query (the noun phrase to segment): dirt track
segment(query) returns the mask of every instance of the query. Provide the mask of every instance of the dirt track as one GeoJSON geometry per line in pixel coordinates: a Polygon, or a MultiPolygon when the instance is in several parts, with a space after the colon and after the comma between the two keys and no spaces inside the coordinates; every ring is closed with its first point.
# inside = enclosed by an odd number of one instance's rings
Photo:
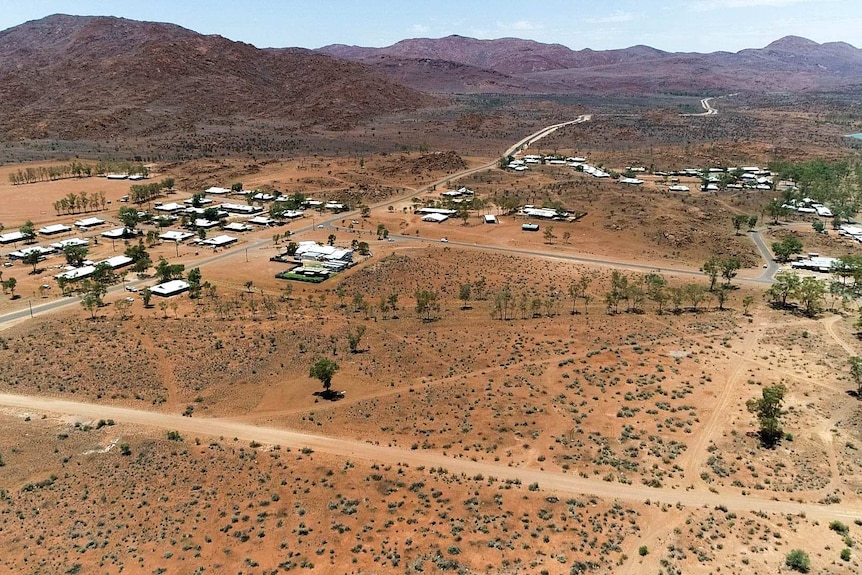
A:
{"type": "Polygon", "coordinates": [[[759,511],[783,514],[804,514],[811,518],[853,520],[862,517],[862,509],[844,505],[834,506],[807,504],[747,496],[735,492],[721,493],[692,489],[681,491],[665,488],[658,489],[634,485],[628,485],[533,469],[524,469],[452,457],[443,454],[408,450],[344,439],[302,433],[289,430],[261,427],[219,419],[199,419],[132,409],[31,396],[0,394],[0,405],[23,411],[27,410],[96,419],[111,419],[123,423],[178,431],[182,433],[236,438],[297,449],[307,448],[339,456],[369,460],[382,463],[444,468],[451,473],[520,480],[522,484],[538,483],[542,489],[571,494],[585,494],[605,498],[636,502],[650,501],[674,505],[714,507],[720,505],[735,511],[759,511]]]}

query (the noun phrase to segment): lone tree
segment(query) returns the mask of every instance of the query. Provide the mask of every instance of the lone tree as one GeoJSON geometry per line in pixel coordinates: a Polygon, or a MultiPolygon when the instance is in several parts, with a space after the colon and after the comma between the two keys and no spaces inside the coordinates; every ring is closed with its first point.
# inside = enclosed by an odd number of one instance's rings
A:
{"type": "Polygon", "coordinates": [[[787,236],[785,239],[779,242],[774,242],[771,247],[776,259],[781,262],[787,262],[791,255],[802,253],[803,245],[800,239],[794,236],[787,236]]]}
{"type": "Polygon", "coordinates": [[[359,325],[354,329],[348,329],[347,336],[348,341],[349,349],[351,353],[358,353],[359,349],[359,345],[364,334],[366,330],[366,325],[359,325]]]}
{"type": "Polygon", "coordinates": [[[462,310],[470,308],[468,303],[471,297],[471,283],[460,284],[459,291],[459,299],[463,302],[461,308],[462,310]]]}
{"type": "Polygon", "coordinates": [[[853,380],[857,387],[857,398],[862,398],[862,357],[854,356],[849,359],[850,367],[850,373],[853,380]]]}
{"type": "Polygon", "coordinates": [[[710,281],[709,291],[714,290],[717,279],[721,271],[721,263],[719,258],[715,256],[712,256],[703,264],[702,269],[703,273],[709,277],[710,281]]]}
{"type": "Polygon", "coordinates": [[[763,388],[761,399],[750,399],[746,404],[748,411],[756,416],[759,426],[759,433],[762,443],[767,446],[773,446],[780,440],[783,434],[780,419],[782,412],[781,408],[783,399],[788,389],[780,383],[775,385],[763,388]]]}
{"type": "Polygon", "coordinates": [[[28,265],[32,265],[33,269],[32,274],[37,274],[37,267],[42,258],[41,253],[37,250],[33,250],[28,252],[27,252],[22,261],[28,265]]]}
{"type": "Polygon", "coordinates": [[[745,225],[746,225],[749,219],[749,216],[744,214],[738,214],[733,216],[732,221],[733,226],[735,230],[735,235],[739,236],[740,229],[745,225]]]}
{"type": "Polygon", "coordinates": [[[320,358],[311,366],[309,374],[310,377],[317,379],[322,383],[325,395],[330,393],[332,378],[339,368],[338,364],[334,361],[327,358],[320,358]]]}

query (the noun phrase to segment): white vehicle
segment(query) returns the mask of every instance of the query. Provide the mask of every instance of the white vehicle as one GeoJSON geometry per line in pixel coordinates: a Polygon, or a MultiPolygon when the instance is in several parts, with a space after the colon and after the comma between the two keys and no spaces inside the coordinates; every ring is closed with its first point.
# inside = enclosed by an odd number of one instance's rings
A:
{"type": "Polygon", "coordinates": [[[125,290],[129,292],[137,292],[140,290],[136,287],[131,285],[129,285],[125,287],[125,290]]]}
{"type": "Polygon", "coordinates": [[[448,239],[444,237],[443,239],[442,237],[440,241],[443,243],[448,243],[449,241],[448,239]]]}

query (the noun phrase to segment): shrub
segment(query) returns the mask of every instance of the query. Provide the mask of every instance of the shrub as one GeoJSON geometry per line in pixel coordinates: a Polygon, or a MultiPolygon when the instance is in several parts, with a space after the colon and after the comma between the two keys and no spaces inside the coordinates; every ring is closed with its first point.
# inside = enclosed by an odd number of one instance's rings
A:
{"type": "Polygon", "coordinates": [[[811,566],[810,559],[807,553],[799,549],[795,549],[786,554],[785,563],[790,569],[803,573],[809,573],[811,566]]]}
{"type": "Polygon", "coordinates": [[[844,561],[849,561],[851,557],[851,551],[849,548],[845,548],[841,551],[840,556],[840,558],[844,561]]]}
{"type": "Polygon", "coordinates": [[[167,439],[173,441],[182,441],[182,437],[178,431],[173,430],[167,432],[167,439]]]}
{"type": "Polygon", "coordinates": [[[848,535],[849,531],[849,527],[845,524],[840,521],[835,520],[830,523],[829,526],[830,529],[844,536],[848,535]]]}
{"type": "Polygon", "coordinates": [[[648,548],[647,546],[640,546],[638,550],[639,555],[643,557],[644,556],[645,556],[649,553],[648,548]]]}

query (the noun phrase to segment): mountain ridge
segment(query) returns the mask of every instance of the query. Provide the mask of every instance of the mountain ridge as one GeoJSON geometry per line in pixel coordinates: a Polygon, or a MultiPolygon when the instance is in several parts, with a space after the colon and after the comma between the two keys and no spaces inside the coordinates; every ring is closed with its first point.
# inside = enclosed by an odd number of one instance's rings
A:
{"type": "Polygon", "coordinates": [[[79,139],[125,134],[152,135],[164,130],[190,129],[213,122],[229,125],[245,122],[275,122],[290,126],[346,127],[381,114],[412,110],[433,102],[429,96],[379,78],[367,66],[303,49],[284,49],[274,53],[215,35],[203,35],[173,24],[142,22],[115,17],[54,15],[0,31],[0,128],[11,137],[79,139]]]}
{"type": "MultiPolygon", "coordinates": [[[[428,78],[420,79],[418,65],[412,76],[407,69],[409,62],[421,59],[449,61],[504,75],[498,85],[512,85],[536,93],[549,92],[609,94],[617,91],[623,93],[689,91],[729,91],[762,90],[765,85],[781,91],[841,90],[857,85],[862,63],[862,51],[845,42],[818,43],[798,36],[785,36],[761,48],[751,48],[733,52],[667,52],[644,45],[635,45],[627,48],[599,51],[590,49],[572,50],[562,45],[510,38],[483,40],[454,35],[437,39],[425,38],[403,40],[381,49],[342,45],[325,46],[317,50],[341,59],[370,64],[384,77],[392,77],[392,71],[380,65],[381,58],[399,58],[398,82],[427,91],[428,78]]],[[[465,80],[462,91],[471,91],[472,84],[465,80]]],[[[440,77],[440,84],[453,84],[452,79],[440,77]]]]}

